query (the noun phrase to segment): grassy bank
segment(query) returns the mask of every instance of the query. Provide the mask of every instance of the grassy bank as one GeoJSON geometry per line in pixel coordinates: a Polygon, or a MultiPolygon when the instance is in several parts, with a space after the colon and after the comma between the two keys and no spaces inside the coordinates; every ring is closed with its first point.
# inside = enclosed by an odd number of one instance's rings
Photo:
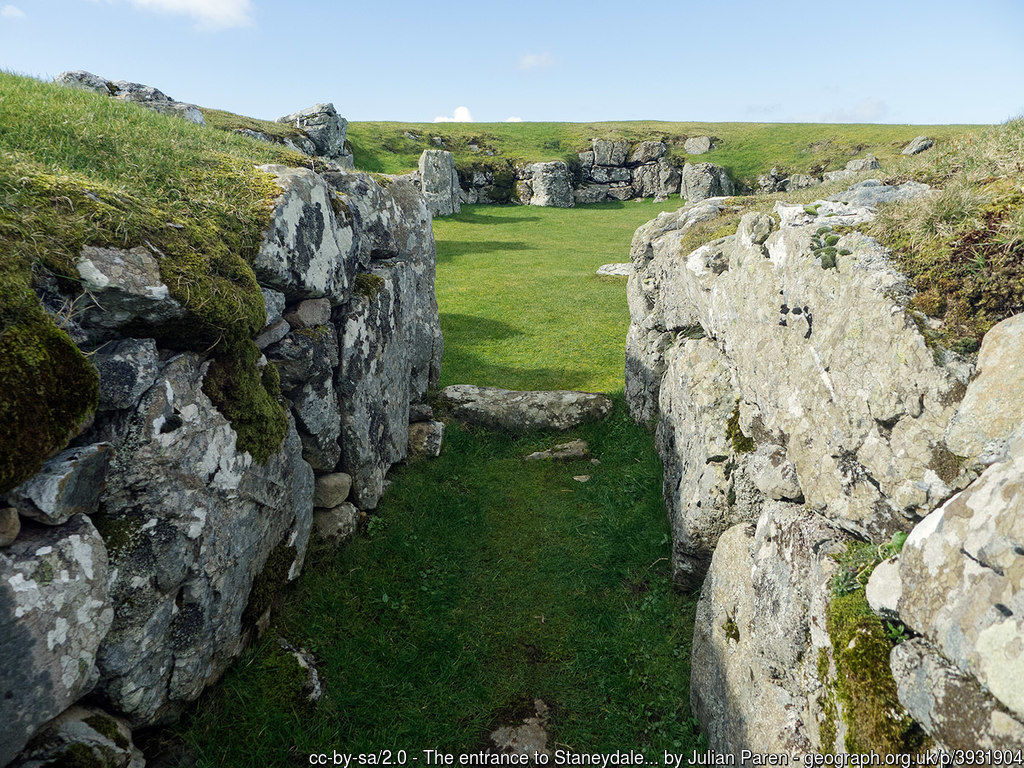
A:
{"type": "Polygon", "coordinates": [[[850,158],[872,152],[884,163],[896,158],[910,140],[923,133],[937,140],[939,147],[971,129],[965,126],[855,125],[848,124],[698,123],[633,121],[589,123],[426,123],[354,122],[349,124],[349,136],[358,169],[400,174],[415,169],[422,150],[437,148],[433,137],[440,137],[444,148],[453,152],[460,167],[502,159],[538,161],[565,159],[590,148],[590,138],[627,139],[630,143],[652,139],[666,141],[670,156],[680,163],[686,158],[682,145],[686,137],[709,135],[718,140],[712,152],[690,158],[696,162],[713,162],[726,168],[732,178],[750,184],[774,166],[791,173],[809,173],[842,168],[850,158]]]}

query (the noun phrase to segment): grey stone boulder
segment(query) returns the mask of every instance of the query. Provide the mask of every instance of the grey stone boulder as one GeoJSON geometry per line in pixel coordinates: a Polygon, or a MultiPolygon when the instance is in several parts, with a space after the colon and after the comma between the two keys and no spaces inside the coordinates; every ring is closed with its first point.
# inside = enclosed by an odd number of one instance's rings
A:
{"type": "Polygon", "coordinates": [[[409,411],[409,420],[410,424],[420,422],[430,421],[434,419],[434,412],[432,407],[425,403],[411,403],[409,411]]]}
{"type": "Polygon", "coordinates": [[[78,321],[86,329],[95,329],[101,333],[118,330],[129,325],[141,325],[153,327],[184,317],[185,311],[178,301],[171,297],[169,289],[162,280],[157,260],[147,248],[139,246],[129,250],[83,246],[76,268],[84,290],[93,298],[93,305],[86,308],[78,321]]]}
{"type": "Polygon", "coordinates": [[[271,175],[283,192],[275,201],[269,227],[264,233],[260,248],[253,261],[253,266],[261,285],[280,291],[290,300],[327,297],[336,305],[347,300],[356,266],[355,236],[350,222],[338,220],[334,210],[333,193],[320,176],[305,168],[290,168],[279,165],[266,165],[259,168],[271,175]]]}
{"type": "Polygon", "coordinates": [[[819,675],[821,660],[830,661],[832,650],[825,619],[831,596],[830,581],[838,566],[833,558],[843,549],[849,537],[799,506],[770,502],[755,525],[744,524],[731,527],[721,535],[697,606],[691,660],[690,705],[712,750],[738,756],[742,750],[793,755],[842,751],[842,734],[835,743],[827,743],[818,724],[825,721],[829,698],[830,673],[819,675]]]}
{"type": "Polygon", "coordinates": [[[439,456],[442,448],[444,431],[444,422],[432,420],[412,423],[409,426],[409,440],[408,453],[409,457],[433,458],[439,456]]]}
{"type": "Polygon", "coordinates": [[[280,341],[290,333],[291,328],[287,321],[282,318],[264,328],[256,337],[255,342],[260,350],[264,350],[280,341]]]}
{"type": "Polygon", "coordinates": [[[601,265],[596,271],[596,275],[609,276],[629,276],[632,270],[632,263],[627,262],[625,263],[617,263],[601,265]]]}
{"type": "Polygon", "coordinates": [[[149,109],[158,113],[180,118],[197,125],[206,126],[205,118],[202,112],[196,105],[174,101],[150,101],[141,104],[149,109]]]}
{"type": "Polygon", "coordinates": [[[314,524],[317,534],[327,540],[339,543],[346,541],[352,537],[357,529],[360,518],[360,510],[351,503],[346,502],[332,508],[319,508],[314,511],[314,524]]]}
{"type": "Polygon", "coordinates": [[[173,716],[215,681],[244,647],[253,628],[268,611],[274,594],[300,572],[312,522],[313,472],[301,457],[302,445],[292,425],[279,449],[262,465],[237,448],[235,432],[201,389],[208,364],[192,353],[170,359],[128,422],[107,476],[107,486],[99,513],[93,517],[109,544],[111,565],[110,601],[117,607],[116,617],[99,650],[97,699],[126,717],[133,726],[156,723],[173,716]]]}
{"type": "Polygon", "coordinates": [[[61,525],[77,514],[91,515],[96,512],[112,452],[110,443],[98,443],[91,445],[68,449],[48,460],[37,474],[8,494],[8,503],[17,508],[21,515],[47,525],[61,525]]]}
{"type": "Polygon", "coordinates": [[[551,429],[566,430],[584,423],[601,420],[611,414],[612,402],[606,395],[574,391],[512,391],[498,388],[469,385],[452,385],[440,390],[439,400],[449,408],[454,418],[473,425],[516,432],[551,429]]]}
{"type": "Polygon", "coordinates": [[[408,447],[409,403],[423,395],[409,391],[413,376],[414,324],[412,315],[416,300],[415,276],[410,262],[377,263],[371,273],[359,279],[368,287],[361,293],[357,291],[341,326],[341,359],[335,382],[341,413],[341,470],[352,476],[352,500],[362,510],[374,509],[384,489],[384,478],[389,468],[406,457],[408,447]]]}
{"type": "Polygon", "coordinates": [[[595,163],[595,154],[593,150],[578,153],[581,165],[584,171],[591,169],[595,163]]]}
{"type": "Polygon", "coordinates": [[[621,166],[625,164],[627,158],[628,148],[627,142],[623,140],[618,141],[597,139],[592,139],[592,147],[594,154],[594,165],[599,166],[621,166]]]}
{"type": "Polygon", "coordinates": [[[711,163],[701,163],[693,164],[687,163],[682,170],[681,196],[689,203],[694,203],[710,198],[721,196],[730,196],[733,192],[733,187],[728,175],[724,169],[711,163]]]}
{"type": "Polygon", "coordinates": [[[57,75],[54,82],[62,86],[95,92],[109,97],[113,93],[108,80],[87,71],[78,70],[76,71],[64,71],[57,75]]]}
{"type": "Polygon", "coordinates": [[[419,169],[421,188],[427,204],[433,216],[447,216],[460,211],[461,206],[459,178],[452,153],[442,150],[425,150],[421,155],[419,161],[419,169]]]}
{"type": "Polygon", "coordinates": [[[628,163],[638,165],[655,162],[663,157],[668,149],[662,141],[643,141],[636,145],[629,156],[628,163]]]}
{"type": "Polygon", "coordinates": [[[1024,390],[1024,314],[1018,314],[999,323],[987,332],[983,339],[978,358],[977,375],[968,386],[966,394],[946,430],[946,444],[954,454],[986,465],[1000,457],[1013,430],[1024,421],[1024,404],[1020,401],[1024,390]]]}
{"type": "Polygon", "coordinates": [[[940,748],[951,752],[955,750],[1004,749],[1019,750],[1024,746],[1024,723],[1001,706],[976,680],[948,662],[936,648],[922,638],[914,638],[896,646],[891,653],[890,660],[900,702],[940,748]]]}
{"type": "Polygon", "coordinates": [[[532,194],[529,205],[553,207],[574,207],[574,201],[567,166],[562,160],[542,163],[535,163],[532,167],[532,194]]]}
{"type": "MultiPolygon", "coordinates": [[[[430,213],[418,188],[407,181],[393,181],[386,190],[368,175],[359,173],[325,174],[328,183],[340,194],[348,206],[355,224],[359,264],[369,267],[371,263],[395,261],[404,265],[409,274],[400,281],[404,331],[411,367],[409,385],[412,401],[421,401],[428,388],[436,386],[440,376],[443,345],[435,289],[436,250],[430,213]]],[[[372,298],[376,290],[372,278],[366,278],[361,286],[356,285],[356,292],[372,298]]],[[[344,329],[339,324],[339,337],[344,329]]]]}
{"type": "Polygon", "coordinates": [[[334,326],[324,325],[287,334],[283,339],[265,350],[266,357],[277,369],[280,379],[282,391],[290,393],[310,382],[330,378],[340,359],[338,342],[334,326]]]}
{"type": "Polygon", "coordinates": [[[156,342],[152,339],[135,339],[129,338],[106,343],[92,355],[91,359],[99,374],[99,407],[101,411],[134,408],[143,394],[152,384],[158,372],[158,355],[156,342]]]}
{"type": "Polygon", "coordinates": [[[75,705],[59,715],[39,730],[28,745],[7,768],[47,768],[51,766],[73,766],[92,765],[104,768],[145,768],[144,754],[132,743],[132,734],[126,722],[99,709],[75,705]]]}
{"type": "Polygon", "coordinates": [[[908,181],[898,185],[889,185],[875,179],[868,179],[854,185],[845,191],[830,198],[830,200],[843,202],[854,206],[869,207],[875,206],[881,203],[900,202],[908,201],[927,194],[930,189],[929,185],[912,181],[908,181]]]}
{"type": "Polygon", "coordinates": [[[628,168],[621,166],[605,167],[607,166],[595,166],[588,172],[588,177],[592,182],[605,184],[616,182],[627,182],[631,180],[632,176],[628,168]]]}
{"type": "Polygon", "coordinates": [[[288,323],[292,330],[308,329],[327,325],[331,318],[331,303],[326,299],[308,299],[301,302],[284,314],[284,318],[288,323]]]}
{"type": "Polygon", "coordinates": [[[819,185],[821,184],[821,180],[814,176],[802,174],[794,174],[789,177],[787,187],[787,191],[792,191],[804,189],[819,185]]]}
{"type": "Polygon", "coordinates": [[[908,156],[916,155],[929,149],[934,146],[934,141],[926,136],[922,135],[915,138],[902,150],[901,154],[908,156]]]}
{"type": "Polygon", "coordinates": [[[558,444],[549,449],[532,453],[524,457],[524,461],[574,461],[590,457],[589,445],[583,440],[575,440],[565,443],[558,444]]]}
{"type": "Polygon", "coordinates": [[[578,187],[573,190],[573,200],[576,205],[603,202],[610,198],[608,185],[602,184],[585,184],[578,187]]]}
{"type": "Polygon", "coordinates": [[[276,122],[289,124],[303,131],[314,145],[316,154],[329,158],[343,160],[349,157],[345,144],[348,124],[346,119],[339,115],[331,103],[322,103],[279,118],[276,122]]]}
{"type": "Polygon", "coordinates": [[[1009,439],[1004,459],[989,466],[975,482],[919,522],[907,538],[900,557],[901,596],[899,602],[899,619],[930,643],[953,665],[973,677],[1018,720],[1024,718],[1024,688],[1019,683],[1024,673],[1024,574],[1020,550],[1024,535],[1024,426],[1009,439]]]}
{"type": "Polygon", "coordinates": [[[864,157],[851,160],[846,164],[845,169],[852,172],[857,173],[861,172],[881,169],[881,164],[874,155],[869,153],[864,157]]]}
{"type": "Polygon", "coordinates": [[[691,155],[698,155],[706,153],[712,150],[714,146],[710,137],[706,136],[699,136],[695,137],[691,137],[685,140],[683,148],[685,153],[691,155]]]}
{"type": "Polygon", "coordinates": [[[681,175],[679,171],[663,158],[655,162],[637,167],[633,169],[632,182],[633,192],[636,197],[665,197],[679,192],[681,175]]]}
{"type": "Polygon", "coordinates": [[[27,742],[36,729],[62,712],[96,684],[96,652],[112,624],[113,610],[108,595],[108,550],[88,517],[79,514],[60,527],[26,525],[15,543],[0,550],[0,646],[4,649],[0,675],[0,764],[6,765],[27,742]]]}
{"type": "Polygon", "coordinates": [[[109,86],[115,98],[119,100],[141,103],[154,102],[173,102],[173,99],[155,87],[123,80],[110,81],[109,86]]]}
{"type": "Polygon", "coordinates": [[[348,497],[351,488],[352,480],[350,476],[344,473],[329,473],[316,477],[313,503],[315,507],[326,508],[332,508],[341,505],[348,497]]]}
{"type": "Polygon", "coordinates": [[[263,296],[266,315],[266,326],[268,327],[274,324],[283,317],[286,305],[286,298],[284,294],[279,291],[264,287],[261,287],[261,292],[263,296]]]}

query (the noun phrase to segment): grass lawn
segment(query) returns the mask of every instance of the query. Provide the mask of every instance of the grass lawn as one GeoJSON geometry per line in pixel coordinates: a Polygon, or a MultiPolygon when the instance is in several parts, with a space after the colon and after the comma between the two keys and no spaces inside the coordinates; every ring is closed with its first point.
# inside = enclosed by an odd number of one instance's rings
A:
{"type": "Polygon", "coordinates": [[[481,749],[487,734],[497,726],[518,724],[537,696],[552,708],[549,746],[603,752],[640,747],[653,759],[665,750],[688,751],[701,743],[688,709],[689,661],[694,599],[670,589],[669,534],[661,493],[661,467],[648,433],[630,421],[621,393],[624,337],[628,322],[623,278],[598,278],[592,273],[601,263],[625,260],[634,227],[675,203],[631,202],[571,209],[475,207],[434,223],[439,247],[438,292],[446,343],[444,380],[522,388],[582,388],[616,392],[616,411],[608,421],[562,434],[512,435],[448,425],[442,457],[398,467],[380,507],[353,541],[341,548],[315,544],[299,582],[288,591],[265,639],[249,650],[176,734],[198,750],[198,766],[298,765],[310,752],[406,749],[411,758],[432,747],[456,753],[481,749]],[[275,640],[279,635],[315,654],[325,685],[325,699],[315,707],[302,703],[297,676],[275,640]],[[575,437],[587,439],[599,465],[585,459],[568,464],[524,463],[523,455],[575,437]]]}
{"type": "Polygon", "coordinates": [[[662,211],[676,209],[682,204],[676,196],[665,202],[612,202],[567,209],[532,207],[465,206],[459,215],[434,220],[438,251],[437,292],[446,347],[441,384],[472,383],[516,389],[579,389],[614,393],[623,389],[625,336],[628,324],[624,277],[597,277],[594,270],[604,263],[628,261],[629,242],[636,228],[662,211]]]}

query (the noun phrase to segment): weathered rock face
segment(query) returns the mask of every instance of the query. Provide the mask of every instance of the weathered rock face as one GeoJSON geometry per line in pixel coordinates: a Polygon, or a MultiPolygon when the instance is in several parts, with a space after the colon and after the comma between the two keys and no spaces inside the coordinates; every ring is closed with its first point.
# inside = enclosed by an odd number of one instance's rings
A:
{"type": "Polygon", "coordinates": [[[61,525],[78,513],[89,515],[96,511],[104,479],[111,456],[110,444],[106,443],[97,444],[65,450],[46,463],[41,471],[29,480],[8,494],[8,503],[14,506],[22,516],[49,525],[61,525]]]}
{"type": "Polygon", "coordinates": [[[108,559],[103,540],[87,517],[78,514],[63,525],[55,527],[26,524],[14,544],[0,551],[0,643],[5,651],[0,676],[0,764],[6,765],[39,726],[57,715],[96,684],[96,653],[111,625],[114,613],[108,595],[108,559]]]}
{"type": "Polygon", "coordinates": [[[699,155],[711,151],[714,147],[713,143],[710,137],[706,136],[699,136],[686,139],[683,146],[685,153],[689,155],[699,155]]]}
{"type": "Polygon", "coordinates": [[[543,163],[535,163],[532,167],[532,195],[529,201],[529,205],[555,207],[573,207],[574,203],[567,166],[562,160],[543,163]]]}
{"type": "Polygon", "coordinates": [[[743,750],[794,755],[834,751],[836,733],[822,735],[820,724],[827,720],[828,692],[819,672],[819,658],[827,659],[832,650],[825,619],[830,593],[828,584],[837,566],[831,555],[840,552],[848,537],[817,516],[806,512],[799,506],[770,502],[755,526],[746,523],[729,528],[719,539],[697,609],[691,664],[691,708],[714,750],[738,755],[743,750]]]}
{"type": "Polygon", "coordinates": [[[111,599],[118,611],[99,653],[101,697],[135,724],[154,723],[197,697],[204,687],[218,678],[244,646],[246,633],[266,609],[275,590],[300,571],[311,524],[313,473],[301,457],[301,443],[292,427],[281,450],[260,466],[235,448],[235,433],[201,390],[205,367],[194,354],[185,354],[170,361],[131,419],[112,466],[97,523],[109,545],[112,568],[111,599]]]}
{"type": "Polygon", "coordinates": [[[278,290],[290,299],[326,297],[340,304],[347,297],[356,267],[356,244],[351,222],[338,220],[335,214],[331,191],[321,176],[307,169],[298,169],[275,165],[267,165],[260,168],[273,176],[283,192],[275,202],[271,229],[267,231],[253,265],[261,285],[278,290]]]}
{"type": "Polygon", "coordinates": [[[321,103],[280,118],[276,122],[290,124],[303,131],[314,146],[315,154],[338,161],[351,168],[352,157],[345,146],[348,121],[339,115],[332,104],[321,103]]]}
{"type": "Polygon", "coordinates": [[[594,155],[594,165],[599,166],[623,166],[626,160],[628,151],[628,144],[624,141],[617,141],[597,139],[593,139],[592,144],[594,155]]]}
{"type": "Polygon", "coordinates": [[[572,391],[512,391],[496,388],[471,385],[452,385],[443,389],[439,394],[441,401],[451,408],[454,418],[468,423],[495,429],[505,429],[516,432],[544,429],[565,430],[587,422],[606,418],[612,411],[612,401],[607,397],[600,394],[572,391]]]}
{"type": "Polygon", "coordinates": [[[158,368],[158,354],[155,340],[130,338],[111,342],[102,346],[92,357],[93,363],[98,370],[100,383],[99,408],[102,411],[134,408],[145,391],[149,389],[156,377],[158,368]]]}
{"type": "Polygon", "coordinates": [[[665,466],[665,495],[672,525],[674,571],[681,584],[694,586],[711,560],[697,616],[692,664],[692,705],[714,750],[800,753],[849,749],[854,701],[835,697],[839,684],[852,685],[845,651],[864,643],[889,655],[882,625],[842,640],[828,636],[834,553],[852,536],[882,544],[897,532],[913,529],[900,557],[879,564],[867,587],[867,601],[882,617],[903,622],[922,638],[892,652],[891,671],[882,659],[866,673],[881,681],[900,728],[911,722],[895,697],[939,745],[957,747],[1021,745],[1024,703],[1015,681],[1024,675],[1022,552],[1024,508],[1024,415],[1019,406],[1019,316],[1002,322],[985,341],[976,379],[971,364],[928,348],[906,306],[910,287],[878,243],[855,230],[872,219],[876,203],[929,193],[923,185],[884,186],[873,181],[807,206],[776,204],[776,218],[755,212],[743,216],[735,233],[684,251],[680,240],[696,223],[720,215],[725,202],[715,199],[657,218],[638,230],[631,249],[626,394],[632,415],[647,424],[656,419],[656,444],[665,466]]]}
{"type": "Polygon", "coordinates": [[[1014,717],[1024,722],[1024,689],[1018,684],[1024,672],[1024,563],[1020,542],[1024,540],[1024,426],[1011,435],[1003,459],[990,466],[972,485],[926,517],[910,534],[900,558],[900,579],[902,587],[898,605],[900,619],[931,643],[953,666],[975,678],[1014,717]]]}
{"type": "Polygon", "coordinates": [[[433,216],[446,216],[460,211],[461,203],[459,180],[452,153],[442,150],[426,150],[420,155],[419,168],[421,188],[428,207],[433,216]]]}
{"type": "Polygon", "coordinates": [[[927,150],[934,146],[934,140],[922,135],[915,138],[903,149],[901,154],[910,156],[918,154],[927,150]]]}
{"type": "Polygon", "coordinates": [[[690,203],[698,202],[713,197],[731,195],[733,191],[732,184],[725,169],[710,163],[701,163],[693,164],[687,163],[683,168],[681,176],[682,183],[680,195],[690,203]]]}

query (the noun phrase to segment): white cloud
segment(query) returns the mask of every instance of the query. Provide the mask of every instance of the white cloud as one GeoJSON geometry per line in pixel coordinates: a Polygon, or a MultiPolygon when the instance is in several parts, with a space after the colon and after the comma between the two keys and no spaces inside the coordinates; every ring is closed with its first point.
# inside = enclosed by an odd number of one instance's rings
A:
{"type": "Polygon", "coordinates": [[[19,8],[13,5],[8,4],[0,8],[0,17],[11,19],[20,19],[25,18],[25,13],[19,8]]]}
{"type": "Polygon", "coordinates": [[[877,98],[866,98],[851,106],[839,108],[813,117],[811,122],[838,123],[868,123],[875,122],[885,117],[888,113],[888,106],[884,100],[877,98]]]}
{"type": "Polygon", "coordinates": [[[552,66],[556,63],[556,59],[547,51],[540,53],[531,53],[523,54],[519,59],[518,66],[520,70],[547,68],[552,66]]]}
{"type": "Polygon", "coordinates": [[[439,116],[435,117],[433,122],[437,123],[452,122],[474,122],[469,108],[464,106],[459,106],[454,111],[453,116],[439,116]]]}
{"type": "Polygon", "coordinates": [[[516,123],[523,122],[523,119],[521,117],[511,116],[505,120],[505,122],[516,123]]]}
{"type": "Polygon", "coordinates": [[[251,24],[252,0],[128,0],[136,7],[161,13],[189,15],[196,20],[198,26],[210,29],[218,29],[232,27],[247,26],[251,24]]]}

